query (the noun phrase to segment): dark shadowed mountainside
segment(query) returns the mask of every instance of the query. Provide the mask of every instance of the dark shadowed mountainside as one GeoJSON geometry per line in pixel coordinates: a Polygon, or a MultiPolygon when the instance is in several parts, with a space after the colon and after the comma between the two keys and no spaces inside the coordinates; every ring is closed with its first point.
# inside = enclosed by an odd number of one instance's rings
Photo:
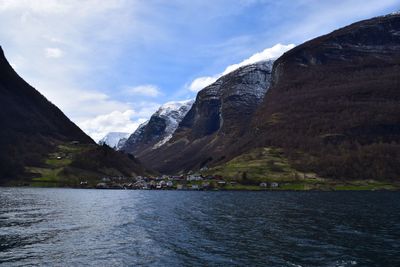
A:
{"type": "Polygon", "coordinates": [[[19,177],[26,176],[26,167],[31,166],[40,166],[45,167],[44,160],[48,157],[49,153],[55,152],[59,145],[74,142],[84,146],[95,146],[94,141],[64,115],[58,108],[22,79],[12,68],[5,57],[0,47],[0,123],[1,127],[0,134],[0,183],[19,177]]]}

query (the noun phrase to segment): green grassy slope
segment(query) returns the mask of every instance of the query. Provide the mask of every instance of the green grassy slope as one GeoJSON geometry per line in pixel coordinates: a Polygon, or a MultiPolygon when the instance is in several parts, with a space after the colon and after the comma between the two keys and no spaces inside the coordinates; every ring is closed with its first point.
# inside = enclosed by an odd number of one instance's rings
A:
{"type": "Polygon", "coordinates": [[[143,175],[145,171],[137,160],[131,156],[117,152],[106,146],[102,146],[82,144],[73,145],[71,144],[60,144],[54,152],[50,153],[40,166],[30,166],[26,167],[26,171],[32,174],[32,178],[25,178],[21,180],[14,180],[8,185],[25,185],[41,187],[79,187],[82,180],[88,182],[88,186],[94,186],[105,176],[129,176],[143,175]]]}
{"type": "Polygon", "coordinates": [[[224,164],[214,167],[202,172],[203,175],[221,175],[225,180],[238,182],[240,184],[234,185],[229,185],[226,189],[260,190],[259,184],[262,182],[278,182],[279,186],[276,190],[389,190],[400,189],[400,184],[389,181],[361,180],[336,180],[320,177],[314,173],[301,171],[295,168],[288,160],[283,153],[281,149],[275,148],[266,147],[255,149],[245,154],[239,156],[224,164]]]}

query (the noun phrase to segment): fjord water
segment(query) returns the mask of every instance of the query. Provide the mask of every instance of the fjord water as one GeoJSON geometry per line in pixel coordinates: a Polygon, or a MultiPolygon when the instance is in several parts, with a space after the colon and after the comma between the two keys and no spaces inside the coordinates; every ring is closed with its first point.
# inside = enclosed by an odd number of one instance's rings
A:
{"type": "Polygon", "coordinates": [[[160,191],[126,191],[14,188],[0,188],[0,266],[44,265],[49,266],[137,266],[301,266],[400,266],[400,194],[395,192],[204,192],[160,191]]]}

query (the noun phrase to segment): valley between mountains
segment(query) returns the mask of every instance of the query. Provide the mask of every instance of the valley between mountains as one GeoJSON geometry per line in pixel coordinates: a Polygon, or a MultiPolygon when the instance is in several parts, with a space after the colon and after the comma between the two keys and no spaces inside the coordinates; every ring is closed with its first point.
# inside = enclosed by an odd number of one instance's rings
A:
{"type": "Polygon", "coordinates": [[[221,77],[217,81],[201,90],[194,99],[166,103],[132,133],[111,132],[97,144],[71,121],[54,105],[21,78],[11,67],[2,50],[0,54],[0,122],[2,126],[0,133],[0,184],[18,186],[149,189],[248,190],[400,190],[400,14],[394,13],[355,23],[297,46],[275,59],[263,61],[241,67],[221,77]]]}

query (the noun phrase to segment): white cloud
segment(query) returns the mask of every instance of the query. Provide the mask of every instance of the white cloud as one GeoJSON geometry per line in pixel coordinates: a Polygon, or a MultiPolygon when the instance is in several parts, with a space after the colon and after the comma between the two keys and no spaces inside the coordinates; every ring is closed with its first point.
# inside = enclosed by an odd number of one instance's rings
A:
{"type": "Polygon", "coordinates": [[[217,74],[213,76],[207,76],[199,77],[193,80],[188,87],[189,91],[197,92],[209,85],[215,82],[218,78],[231,72],[243,66],[266,60],[276,59],[284,53],[289,50],[296,46],[293,44],[284,45],[279,43],[274,46],[270,48],[267,48],[260,52],[254,54],[241,62],[236,64],[230,65],[221,73],[217,74]]]}
{"type": "Polygon", "coordinates": [[[61,49],[57,48],[46,48],[45,50],[45,54],[46,58],[59,58],[63,56],[63,51],[61,49]]]}
{"type": "Polygon", "coordinates": [[[136,128],[147,119],[145,118],[139,118],[135,119],[136,112],[133,110],[127,110],[122,112],[120,111],[114,111],[110,113],[98,116],[82,122],[78,124],[97,142],[107,134],[107,133],[112,132],[124,132],[133,133],[136,128]]]}
{"type": "Polygon", "coordinates": [[[105,109],[103,114],[95,116],[89,116],[85,118],[81,118],[77,120],[77,125],[93,138],[97,142],[109,132],[124,132],[133,133],[139,125],[145,121],[158,109],[160,105],[159,103],[139,102],[130,105],[115,106],[116,110],[112,110],[106,111],[105,109]]]}
{"type": "Polygon", "coordinates": [[[124,92],[130,95],[135,95],[151,97],[156,97],[161,95],[161,93],[158,87],[154,85],[149,85],[142,85],[134,87],[128,88],[124,92]]]}
{"type": "MultiPolygon", "coordinates": [[[[85,1],[75,0],[68,1],[56,0],[0,0],[0,37],[5,54],[9,61],[22,77],[62,110],[70,118],[85,131],[95,139],[104,127],[97,130],[90,127],[84,128],[90,120],[115,112],[123,113],[128,110],[135,110],[135,115],[126,124],[128,128],[134,128],[135,122],[146,113],[146,107],[142,107],[142,103],[129,103],[129,98],[121,99],[112,94],[111,89],[100,88],[105,86],[98,77],[113,72],[107,69],[113,67],[112,63],[116,60],[121,52],[120,47],[122,40],[130,38],[134,31],[139,38],[143,31],[128,21],[135,21],[134,10],[137,6],[136,1],[114,0],[89,0],[85,1]]],[[[113,125],[118,129],[118,124],[113,124],[110,117],[108,124],[113,125]]]]}
{"type": "Polygon", "coordinates": [[[205,76],[203,77],[199,77],[192,81],[188,88],[189,88],[190,91],[197,92],[209,85],[215,82],[219,77],[220,76],[212,76],[214,77],[209,76],[205,76]]]}
{"type": "Polygon", "coordinates": [[[295,47],[295,45],[294,44],[284,45],[279,43],[274,46],[270,48],[267,48],[261,52],[257,53],[237,64],[235,64],[228,66],[222,74],[223,75],[227,74],[243,66],[266,60],[276,59],[282,55],[282,54],[291,49],[295,47]]]}

